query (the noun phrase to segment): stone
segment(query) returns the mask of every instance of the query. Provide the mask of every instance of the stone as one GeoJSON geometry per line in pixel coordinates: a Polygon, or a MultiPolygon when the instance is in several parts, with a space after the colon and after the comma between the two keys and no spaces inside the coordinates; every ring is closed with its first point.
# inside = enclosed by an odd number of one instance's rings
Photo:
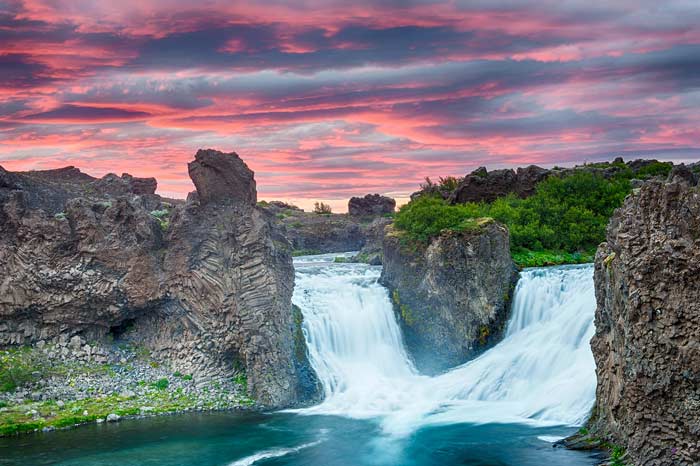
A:
{"type": "Polygon", "coordinates": [[[112,413],[111,413],[105,418],[106,422],[116,422],[120,421],[121,417],[119,415],[112,413]]]}
{"type": "Polygon", "coordinates": [[[460,232],[444,232],[424,247],[408,248],[403,246],[402,233],[391,226],[386,227],[383,246],[383,269],[380,282],[389,289],[397,316],[403,331],[406,346],[418,369],[427,374],[434,374],[465,362],[499,341],[509,316],[511,295],[518,275],[510,255],[508,228],[490,219],[481,219],[475,230],[460,232]]]}
{"type": "Polygon", "coordinates": [[[348,211],[351,216],[380,216],[394,213],[396,205],[396,201],[394,199],[378,194],[368,194],[363,197],[352,197],[348,203],[348,211]]]}
{"type": "Polygon", "coordinates": [[[483,166],[465,177],[451,194],[448,199],[450,203],[485,202],[491,202],[497,198],[512,193],[523,198],[532,195],[537,184],[549,176],[550,170],[533,165],[523,168],[519,168],[515,171],[511,169],[494,170],[489,173],[483,166]]]}
{"type": "Polygon", "coordinates": [[[257,202],[257,191],[253,173],[235,152],[225,153],[210,149],[198,151],[195,156],[195,160],[188,164],[188,170],[191,178],[197,189],[199,202],[206,204],[214,202],[253,205],[257,202]]]}

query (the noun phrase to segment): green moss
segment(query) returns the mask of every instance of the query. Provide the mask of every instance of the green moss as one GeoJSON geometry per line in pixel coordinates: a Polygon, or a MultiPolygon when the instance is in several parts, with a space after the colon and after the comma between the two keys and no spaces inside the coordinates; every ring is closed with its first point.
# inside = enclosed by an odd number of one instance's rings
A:
{"type": "Polygon", "coordinates": [[[612,448],[609,466],[625,466],[626,464],[623,459],[627,451],[622,447],[615,444],[612,448]]]}
{"type": "Polygon", "coordinates": [[[487,343],[490,335],[490,330],[488,326],[484,325],[480,327],[479,334],[479,344],[484,347],[487,343]]]}
{"type": "Polygon", "coordinates": [[[409,306],[401,302],[399,292],[396,288],[392,293],[392,299],[395,305],[397,306],[402,319],[407,325],[412,326],[415,324],[415,316],[413,312],[409,306]]]}
{"type": "Polygon", "coordinates": [[[321,254],[321,251],[313,249],[299,249],[301,250],[296,250],[292,251],[292,256],[295,257],[311,255],[316,255],[321,254]]]}
{"type": "Polygon", "coordinates": [[[159,390],[164,390],[168,388],[169,384],[169,380],[166,378],[161,378],[152,384],[153,387],[159,390]]]}
{"type": "Polygon", "coordinates": [[[334,262],[337,263],[346,263],[350,262],[347,258],[342,256],[337,256],[339,257],[335,257],[334,262]]]}
{"type": "Polygon", "coordinates": [[[608,268],[610,264],[616,257],[616,253],[615,252],[611,252],[603,261],[603,265],[607,268],[608,268]]]}
{"type": "Polygon", "coordinates": [[[401,316],[404,321],[407,325],[412,326],[415,324],[415,318],[413,313],[409,306],[405,305],[406,304],[401,304],[400,307],[401,316]]]}

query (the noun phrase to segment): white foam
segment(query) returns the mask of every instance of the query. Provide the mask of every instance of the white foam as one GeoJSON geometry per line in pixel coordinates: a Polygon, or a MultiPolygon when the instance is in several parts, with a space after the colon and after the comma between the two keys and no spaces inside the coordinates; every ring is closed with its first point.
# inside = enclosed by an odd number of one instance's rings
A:
{"type": "Polygon", "coordinates": [[[377,418],[386,433],[400,436],[409,434],[422,426],[458,423],[528,423],[538,425],[577,425],[586,420],[594,401],[596,380],[594,360],[588,343],[594,331],[593,318],[595,303],[591,266],[560,267],[523,270],[515,295],[512,316],[503,341],[476,359],[436,377],[423,376],[416,371],[404,348],[387,290],[377,283],[380,268],[356,264],[332,264],[325,261],[313,263],[303,259],[298,261],[294,301],[304,313],[304,330],[312,362],[325,391],[325,402],[301,412],[340,415],[355,418],[377,418]]]}
{"type": "Polygon", "coordinates": [[[315,446],[321,443],[322,439],[317,441],[308,443],[292,448],[282,448],[266,450],[240,459],[229,464],[229,466],[249,466],[263,460],[280,457],[295,453],[307,448],[315,446]]]}

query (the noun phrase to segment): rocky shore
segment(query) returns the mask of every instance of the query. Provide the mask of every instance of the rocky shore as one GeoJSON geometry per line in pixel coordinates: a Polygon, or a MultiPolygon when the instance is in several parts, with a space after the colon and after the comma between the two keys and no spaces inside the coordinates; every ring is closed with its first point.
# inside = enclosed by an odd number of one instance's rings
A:
{"type": "Polygon", "coordinates": [[[190,374],[174,373],[151,357],[146,348],[124,343],[105,346],[91,345],[75,337],[70,341],[55,345],[41,344],[35,347],[12,348],[0,351],[0,362],[5,367],[12,367],[12,376],[2,378],[3,389],[0,393],[0,436],[36,431],[49,431],[61,428],[68,428],[87,423],[116,422],[127,417],[149,416],[194,411],[256,409],[256,403],[248,396],[246,376],[210,378],[199,378],[190,374]]]}

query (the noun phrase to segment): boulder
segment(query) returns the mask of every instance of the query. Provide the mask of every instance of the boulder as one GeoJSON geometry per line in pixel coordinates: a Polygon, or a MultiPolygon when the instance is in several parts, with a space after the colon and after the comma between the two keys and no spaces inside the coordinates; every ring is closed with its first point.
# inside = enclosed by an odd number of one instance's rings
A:
{"type": "Polygon", "coordinates": [[[378,194],[368,194],[363,197],[353,197],[349,200],[348,207],[349,214],[353,216],[379,216],[393,213],[396,206],[396,202],[394,199],[378,194]]]}
{"type": "Polygon", "coordinates": [[[402,239],[403,233],[392,226],[386,227],[383,249],[383,270],[380,282],[389,289],[404,336],[407,349],[418,369],[425,373],[433,374],[466,362],[498,341],[504,330],[509,316],[511,296],[518,276],[510,255],[508,229],[490,219],[480,219],[475,227],[468,231],[445,231],[426,246],[409,245],[402,239]]]}
{"type": "Polygon", "coordinates": [[[188,164],[188,172],[197,190],[199,201],[204,204],[213,203],[229,204],[254,205],[257,201],[257,191],[253,173],[235,152],[225,153],[216,150],[208,149],[198,151],[195,156],[195,160],[188,164]]]}
{"type": "Polygon", "coordinates": [[[523,168],[519,168],[515,171],[511,169],[494,170],[489,173],[484,167],[480,167],[462,179],[456,188],[448,197],[449,203],[489,202],[512,193],[522,198],[527,197],[534,194],[535,186],[549,175],[550,171],[534,165],[523,168]]]}

